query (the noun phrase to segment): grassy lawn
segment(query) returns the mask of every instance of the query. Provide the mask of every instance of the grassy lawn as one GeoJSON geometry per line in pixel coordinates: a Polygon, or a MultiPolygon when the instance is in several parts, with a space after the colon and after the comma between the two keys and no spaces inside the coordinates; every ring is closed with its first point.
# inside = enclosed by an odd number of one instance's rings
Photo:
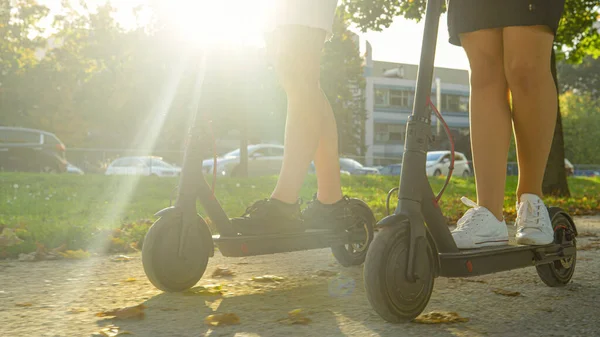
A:
{"type": "MultiPolygon", "coordinates": [[[[142,177],[138,179],[130,177],[109,177],[97,175],[76,176],[68,175],[39,175],[2,173],[0,177],[0,233],[3,227],[14,228],[17,235],[25,242],[8,248],[0,246],[0,258],[34,250],[37,242],[47,247],[55,247],[65,244],[71,249],[87,248],[100,235],[109,235],[115,251],[141,239],[152,220],[155,212],[169,205],[169,199],[177,184],[177,180],[169,178],[142,177]]],[[[241,179],[220,178],[217,183],[216,195],[230,216],[241,214],[252,201],[267,197],[276,183],[276,176],[263,178],[241,179]]],[[[385,215],[385,199],[388,191],[397,185],[398,178],[379,176],[343,177],[344,194],[366,200],[379,220],[385,215]]],[[[600,213],[600,178],[569,178],[572,198],[565,199],[547,198],[547,204],[560,206],[577,215],[600,213]]],[[[453,221],[459,218],[466,209],[459,200],[463,195],[474,199],[474,179],[453,178],[440,204],[447,216],[453,221]]],[[[516,177],[509,177],[506,188],[505,210],[509,219],[514,218],[516,177]]],[[[300,196],[306,201],[311,199],[316,187],[316,178],[312,176],[307,179],[300,196]]],[[[435,192],[443,186],[444,178],[430,178],[435,192]]]]}

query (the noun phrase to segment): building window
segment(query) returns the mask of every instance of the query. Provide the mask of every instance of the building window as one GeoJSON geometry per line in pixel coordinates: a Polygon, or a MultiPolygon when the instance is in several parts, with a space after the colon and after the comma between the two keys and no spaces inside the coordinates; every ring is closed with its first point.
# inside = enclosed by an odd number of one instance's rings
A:
{"type": "Polygon", "coordinates": [[[443,111],[448,112],[463,112],[468,113],[469,109],[469,97],[460,95],[443,94],[442,100],[444,104],[443,105],[443,111]]]}
{"type": "Polygon", "coordinates": [[[376,144],[392,143],[399,144],[404,143],[405,137],[405,125],[399,124],[392,124],[376,123],[375,126],[375,140],[374,138],[376,144]]]}
{"type": "Polygon", "coordinates": [[[409,107],[409,102],[410,92],[405,90],[390,90],[389,93],[389,105],[395,107],[400,107],[405,108],[409,107]]]}
{"type": "Polygon", "coordinates": [[[375,89],[375,106],[382,107],[389,106],[389,90],[379,89],[375,89]]]}

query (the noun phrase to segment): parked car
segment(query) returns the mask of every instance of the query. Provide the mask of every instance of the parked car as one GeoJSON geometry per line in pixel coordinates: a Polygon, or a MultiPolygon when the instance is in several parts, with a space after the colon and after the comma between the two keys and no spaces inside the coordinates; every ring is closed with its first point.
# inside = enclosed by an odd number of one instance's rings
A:
{"type": "Polygon", "coordinates": [[[170,177],[180,175],[181,169],[163,161],[161,157],[151,156],[135,156],[133,157],[122,157],[112,162],[108,167],[105,173],[107,175],[138,175],[147,176],[170,177]]]}
{"type": "Polygon", "coordinates": [[[392,176],[399,176],[401,173],[402,164],[391,164],[380,169],[379,172],[381,175],[392,176]]]}
{"type": "Polygon", "coordinates": [[[40,130],[34,129],[15,127],[0,126],[0,170],[5,171],[33,172],[54,173],[62,173],[67,171],[67,164],[64,144],[52,133],[40,130]]]}
{"type": "Polygon", "coordinates": [[[340,170],[349,172],[352,175],[376,175],[380,173],[376,168],[368,167],[363,166],[362,164],[355,160],[350,158],[340,158],[340,170]]]}
{"type": "MultiPolygon", "coordinates": [[[[426,166],[426,172],[428,176],[448,175],[451,158],[451,151],[431,151],[427,153],[426,166]]],[[[471,169],[465,155],[459,152],[455,152],[454,169],[453,176],[459,175],[465,177],[471,176],[471,169]]]]}
{"type": "Polygon", "coordinates": [[[68,162],[67,165],[67,173],[73,174],[84,175],[84,171],[74,165],[68,162]]]}
{"type": "MultiPolygon", "coordinates": [[[[283,146],[271,144],[257,144],[248,146],[248,176],[254,176],[275,175],[280,173],[283,160],[283,146]]],[[[228,176],[238,176],[240,173],[240,162],[241,156],[240,149],[236,149],[217,158],[217,171],[219,175],[228,176]]],[[[211,174],[213,170],[214,159],[207,159],[203,161],[203,169],[206,174],[211,174]]]]}

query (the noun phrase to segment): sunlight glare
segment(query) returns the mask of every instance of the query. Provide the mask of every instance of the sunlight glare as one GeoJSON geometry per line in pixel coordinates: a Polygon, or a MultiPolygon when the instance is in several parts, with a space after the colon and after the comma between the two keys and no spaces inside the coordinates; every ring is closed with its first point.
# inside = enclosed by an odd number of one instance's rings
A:
{"type": "Polygon", "coordinates": [[[162,1],[161,11],[176,28],[182,38],[191,43],[197,44],[260,45],[263,40],[263,31],[268,27],[269,12],[275,0],[257,0],[253,1],[243,0],[199,0],[193,1],[183,0],[162,1]]]}

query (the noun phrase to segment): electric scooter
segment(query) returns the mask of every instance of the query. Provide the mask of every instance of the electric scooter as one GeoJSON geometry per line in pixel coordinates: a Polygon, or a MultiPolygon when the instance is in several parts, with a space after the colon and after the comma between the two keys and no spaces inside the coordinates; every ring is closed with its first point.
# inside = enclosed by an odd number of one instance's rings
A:
{"type": "MultiPolygon", "coordinates": [[[[364,266],[364,280],[367,297],[373,309],[385,320],[396,323],[410,321],[421,313],[429,302],[436,277],[469,277],[534,266],[543,282],[550,287],[564,286],[571,280],[576,264],[576,242],[577,230],[571,217],[559,207],[548,207],[555,235],[553,243],[542,246],[509,245],[467,250],[458,249],[451,235],[448,224],[439,207],[438,202],[452,175],[453,158],[444,188],[435,196],[425,174],[426,156],[431,136],[431,110],[443,121],[442,117],[430,101],[437,36],[443,0],[428,0],[426,6],[425,25],[413,111],[407,122],[405,143],[399,187],[389,192],[398,191],[398,202],[394,213],[381,220],[377,225],[379,231],[370,246],[364,266]]],[[[445,130],[450,138],[449,130],[444,121],[445,130]]]]}
{"type": "Polygon", "coordinates": [[[207,114],[211,109],[212,91],[216,86],[211,81],[216,75],[207,70],[206,64],[211,52],[206,52],[198,76],[200,91],[199,103],[187,136],[183,165],[177,190],[177,196],[175,204],[156,213],[158,219],[149,229],[144,239],[142,247],[142,261],[145,273],[152,284],[159,289],[168,292],[181,292],[193,287],[201,278],[206,270],[209,258],[214,256],[216,246],[224,257],[244,257],[315,249],[330,248],[337,261],[344,266],[361,265],[365,260],[368,247],[373,239],[376,220],[369,206],[359,199],[350,199],[349,206],[352,210],[353,217],[345,230],[308,230],[298,233],[257,236],[240,235],[235,231],[229,218],[216,198],[214,191],[214,183],[216,179],[216,155],[213,167],[213,183],[211,188],[206,179],[202,165],[203,159],[214,155],[214,141],[211,124],[207,114]],[[219,234],[213,236],[206,222],[197,212],[197,200],[219,234]]]}

